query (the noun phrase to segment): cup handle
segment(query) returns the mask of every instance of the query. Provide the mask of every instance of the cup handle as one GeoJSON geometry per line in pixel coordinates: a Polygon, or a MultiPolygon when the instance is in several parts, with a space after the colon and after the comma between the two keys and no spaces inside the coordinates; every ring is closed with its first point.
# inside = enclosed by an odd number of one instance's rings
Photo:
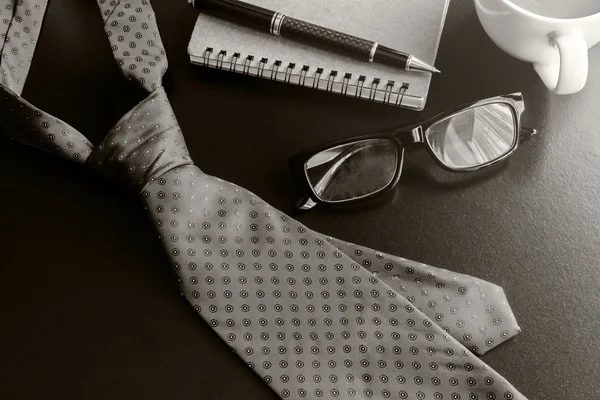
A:
{"type": "Polygon", "coordinates": [[[534,68],[546,86],[552,91],[558,94],[571,94],[580,91],[584,86],[587,80],[588,70],[588,47],[586,42],[580,33],[559,33],[554,35],[550,39],[552,43],[558,48],[560,59],[559,63],[546,64],[540,63],[534,63],[534,68]]]}

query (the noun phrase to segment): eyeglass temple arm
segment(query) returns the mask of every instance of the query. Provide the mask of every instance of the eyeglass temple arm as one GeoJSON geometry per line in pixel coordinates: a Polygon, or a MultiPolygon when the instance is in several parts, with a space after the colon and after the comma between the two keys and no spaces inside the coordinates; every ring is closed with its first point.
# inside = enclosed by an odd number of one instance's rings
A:
{"type": "Polygon", "coordinates": [[[520,142],[525,141],[529,139],[537,134],[537,130],[533,128],[525,127],[521,127],[520,130],[519,140],[520,142]]]}
{"type": "Polygon", "coordinates": [[[295,207],[297,210],[306,211],[307,211],[313,208],[318,204],[312,200],[309,195],[305,195],[296,203],[295,207]]]}

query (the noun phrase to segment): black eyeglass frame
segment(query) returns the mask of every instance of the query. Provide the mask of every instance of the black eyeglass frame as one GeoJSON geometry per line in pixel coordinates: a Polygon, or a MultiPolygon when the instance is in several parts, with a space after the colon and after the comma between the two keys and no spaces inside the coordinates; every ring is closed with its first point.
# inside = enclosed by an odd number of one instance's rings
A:
{"type": "Polygon", "coordinates": [[[302,192],[306,194],[298,203],[296,207],[302,209],[309,209],[318,204],[325,205],[345,205],[370,199],[392,189],[399,181],[401,174],[405,149],[420,146],[426,147],[429,154],[441,168],[451,172],[461,173],[475,171],[503,161],[509,157],[517,150],[519,142],[525,137],[533,136],[538,132],[534,129],[521,127],[520,118],[525,109],[524,98],[519,92],[510,94],[498,96],[461,105],[422,121],[406,126],[391,128],[367,134],[330,142],[304,150],[290,157],[288,161],[294,180],[300,184],[302,192]],[[330,201],[321,199],[314,190],[307,175],[306,164],[313,156],[323,151],[347,144],[374,139],[383,139],[388,140],[396,145],[398,158],[394,175],[388,184],[375,192],[353,199],[330,201]],[[506,104],[510,109],[514,118],[515,137],[511,146],[505,154],[494,160],[474,166],[456,168],[447,165],[436,155],[427,139],[425,134],[430,127],[467,110],[490,104],[506,104]],[[316,204],[304,207],[310,198],[316,204]]]}

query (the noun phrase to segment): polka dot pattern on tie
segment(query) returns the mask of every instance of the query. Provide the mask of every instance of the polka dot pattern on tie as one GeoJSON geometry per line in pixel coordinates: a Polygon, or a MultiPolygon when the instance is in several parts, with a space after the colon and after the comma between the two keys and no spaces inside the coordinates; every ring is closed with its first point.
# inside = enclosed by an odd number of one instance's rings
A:
{"type": "Polygon", "coordinates": [[[2,133],[13,140],[51,153],[63,158],[70,159],[80,164],[84,164],[92,151],[92,144],[80,133],[67,123],[40,110],[22,98],[9,91],[2,91],[0,95],[2,106],[0,110],[0,128],[2,133]]]}
{"type": "MultiPolygon", "coordinates": [[[[284,398],[419,398],[424,399],[447,398],[465,399],[512,398],[519,393],[443,329],[436,317],[459,322],[459,317],[438,312],[468,301],[478,310],[505,298],[497,294],[476,298],[471,294],[495,291],[496,286],[483,281],[405,260],[390,262],[390,256],[319,235],[268,205],[247,190],[203,173],[191,165],[171,170],[149,184],[141,193],[176,272],[182,292],[198,313],[266,383],[284,398]],[[429,303],[413,295],[416,287],[427,291],[418,296],[431,298],[429,303]],[[442,306],[432,302],[443,301],[444,294],[453,296],[442,306]],[[391,279],[378,271],[380,264],[391,279]]],[[[478,331],[478,319],[472,318],[451,328],[479,338],[482,343],[492,335],[500,341],[500,332],[478,331]]],[[[512,318],[507,318],[513,332],[518,329],[512,318]]]]}
{"type": "Polygon", "coordinates": [[[88,161],[89,165],[108,180],[122,187],[128,187],[137,194],[145,184],[152,181],[165,172],[178,166],[192,164],[180,129],[175,116],[163,88],[161,87],[154,91],[143,101],[130,111],[114,126],[106,137],[94,150],[88,161]]]}
{"type": "Polygon", "coordinates": [[[476,354],[483,354],[492,348],[520,332],[519,328],[502,289],[498,286],[482,280],[380,252],[336,239],[330,238],[331,243],[403,296],[409,300],[414,307],[420,310],[445,331],[450,334],[476,354]]]}
{"type": "Polygon", "coordinates": [[[30,68],[33,55],[40,31],[46,5],[46,1],[34,0],[22,0],[10,1],[2,0],[0,4],[0,41],[3,45],[0,61],[0,84],[6,86],[15,93],[21,95],[25,81],[30,68]]]}
{"type": "Polygon", "coordinates": [[[481,354],[518,333],[518,327],[501,288],[485,281],[396,257],[318,234],[265,203],[251,192],[204,173],[192,163],[179,126],[161,83],[168,62],[149,1],[145,0],[97,0],[115,60],[125,75],[149,92],[146,98],[118,121],[96,149],[77,130],[20,98],[47,3],[40,0],[0,0],[0,33],[3,42],[0,70],[0,126],[2,133],[15,140],[84,164],[116,185],[140,196],[176,273],[180,290],[193,308],[265,383],[284,399],[339,399],[498,400],[526,399],[516,389],[472,353],[481,354]]]}
{"type": "Polygon", "coordinates": [[[115,59],[126,77],[136,81],[150,92],[160,86],[162,78],[168,66],[167,60],[153,12],[147,0],[118,1],[114,0],[99,0],[99,4],[105,18],[105,28],[115,59]]]}

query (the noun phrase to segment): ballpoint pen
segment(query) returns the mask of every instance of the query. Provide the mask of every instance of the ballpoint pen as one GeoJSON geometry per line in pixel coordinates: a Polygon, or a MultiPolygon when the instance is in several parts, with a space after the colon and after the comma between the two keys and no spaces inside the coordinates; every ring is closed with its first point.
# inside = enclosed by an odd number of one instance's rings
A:
{"type": "Polygon", "coordinates": [[[259,29],[263,29],[273,34],[325,48],[329,50],[339,52],[371,62],[380,63],[413,71],[439,73],[437,69],[412,55],[380,45],[376,42],[357,37],[293,18],[282,13],[270,10],[237,0],[188,0],[191,5],[198,9],[211,9],[221,12],[230,17],[259,29]]]}

